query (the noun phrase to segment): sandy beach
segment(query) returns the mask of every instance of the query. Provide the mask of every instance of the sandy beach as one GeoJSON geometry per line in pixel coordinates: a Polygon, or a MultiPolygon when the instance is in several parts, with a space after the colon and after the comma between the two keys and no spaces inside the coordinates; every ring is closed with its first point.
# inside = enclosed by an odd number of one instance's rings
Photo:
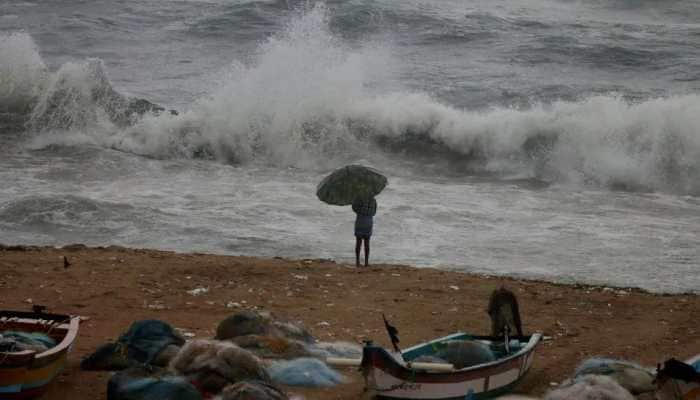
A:
{"type": "MultiPolygon", "coordinates": [[[[541,332],[553,339],[540,343],[532,370],[517,393],[541,394],[570,375],[578,363],[590,356],[614,357],[653,366],[671,357],[684,359],[700,352],[700,335],[696,323],[700,318],[700,297],[696,295],[659,295],[632,289],[559,284],[472,275],[432,269],[421,269],[400,265],[376,265],[364,270],[326,260],[292,260],[194,254],[112,247],[100,248],[69,247],[63,249],[30,247],[0,250],[0,308],[14,310],[29,310],[32,304],[46,305],[49,311],[85,316],[67,368],[44,398],[48,400],[92,400],[105,398],[108,373],[82,372],[79,368],[79,361],[101,344],[117,338],[133,321],[149,318],[161,319],[200,338],[212,337],[217,323],[225,317],[243,309],[267,310],[284,319],[302,322],[318,340],[360,342],[368,338],[388,346],[381,317],[383,312],[398,329],[403,347],[458,331],[488,333],[489,322],[486,310],[489,293],[503,284],[517,294],[526,333],[541,332]],[[207,288],[208,292],[196,295],[187,292],[197,288],[207,288]],[[67,256],[72,265],[64,269],[62,257],[67,256]]],[[[352,369],[344,369],[348,383],[331,389],[307,390],[289,388],[288,392],[301,394],[308,400],[366,398],[360,374],[352,369]]]]}

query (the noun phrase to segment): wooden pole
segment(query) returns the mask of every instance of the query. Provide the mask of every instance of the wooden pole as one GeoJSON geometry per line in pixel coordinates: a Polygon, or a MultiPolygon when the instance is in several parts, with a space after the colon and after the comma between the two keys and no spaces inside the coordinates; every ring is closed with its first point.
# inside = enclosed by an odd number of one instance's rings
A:
{"type": "MultiPolygon", "coordinates": [[[[414,362],[412,363],[403,363],[403,365],[410,369],[419,370],[439,372],[451,372],[456,370],[452,364],[420,362],[414,362]]],[[[359,367],[361,364],[361,359],[329,357],[324,360],[329,365],[341,367],[359,367]]]]}

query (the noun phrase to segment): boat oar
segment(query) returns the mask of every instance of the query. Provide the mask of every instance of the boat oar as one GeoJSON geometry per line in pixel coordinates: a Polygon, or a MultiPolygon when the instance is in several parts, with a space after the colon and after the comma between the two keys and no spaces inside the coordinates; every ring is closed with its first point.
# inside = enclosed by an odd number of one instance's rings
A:
{"type": "MultiPolygon", "coordinates": [[[[414,362],[409,363],[401,363],[409,369],[439,372],[451,372],[455,370],[454,366],[452,364],[442,363],[414,362]]],[[[325,362],[330,365],[341,367],[357,367],[361,366],[361,358],[348,358],[326,357],[325,362]]]]}

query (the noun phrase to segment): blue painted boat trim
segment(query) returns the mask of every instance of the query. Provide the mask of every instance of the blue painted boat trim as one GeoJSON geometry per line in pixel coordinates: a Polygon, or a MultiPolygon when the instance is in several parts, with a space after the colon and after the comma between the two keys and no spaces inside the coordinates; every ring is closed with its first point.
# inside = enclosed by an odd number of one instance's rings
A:
{"type": "Polygon", "coordinates": [[[23,391],[36,388],[41,387],[48,384],[53,378],[52,376],[51,378],[43,380],[37,381],[0,387],[0,393],[19,393],[23,391]]]}
{"type": "Polygon", "coordinates": [[[0,393],[18,393],[22,391],[22,384],[18,384],[14,385],[4,386],[0,387],[0,393]]]}

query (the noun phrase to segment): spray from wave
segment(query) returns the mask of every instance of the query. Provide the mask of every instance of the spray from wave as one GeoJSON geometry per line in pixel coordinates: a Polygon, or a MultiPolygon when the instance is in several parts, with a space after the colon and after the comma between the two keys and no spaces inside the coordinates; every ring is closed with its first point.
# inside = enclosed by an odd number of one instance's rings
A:
{"type": "Polygon", "coordinates": [[[368,44],[358,49],[350,49],[329,32],[329,14],[325,5],[317,4],[310,10],[290,22],[279,36],[273,37],[261,45],[254,65],[233,65],[217,91],[195,103],[190,110],[179,118],[148,119],[121,135],[115,145],[133,152],[159,156],[209,157],[236,163],[247,163],[257,159],[274,165],[313,168],[326,161],[334,160],[347,154],[348,149],[360,149],[367,146],[350,132],[348,122],[354,104],[368,100],[371,83],[386,81],[392,61],[388,51],[380,45],[368,44]]]}
{"type": "Polygon", "coordinates": [[[0,112],[24,114],[29,112],[45,86],[48,75],[48,71],[41,57],[35,44],[28,34],[17,33],[0,37],[0,112]]]}
{"type": "MultiPolygon", "coordinates": [[[[7,125],[16,130],[23,126],[31,132],[50,134],[50,138],[38,139],[40,143],[54,142],[63,144],[65,138],[90,131],[110,133],[119,128],[132,125],[146,113],[158,114],[165,109],[144,99],[130,98],[119,93],[112,87],[101,60],[91,59],[79,62],[68,62],[52,73],[48,71],[32,38],[23,32],[0,37],[0,125],[8,130],[7,125]]],[[[84,141],[91,141],[88,135],[83,135],[84,141]]]]}
{"type": "MultiPolygon", "coordinates": [[[[50,142],[57,143],[78,132],[101,145],[151,157],[179,157],[212,159],[232,163],[260,162],[273,165],[315,169],[326,168],[357,158],[382,159],[388,155],[409,158],[420,171],[423,162],[437,162],[448,170],[504,177],[534,178],[549,182],[640,190],[658,190],[686,194],[700,194],[700,103],[700,96],[692,95],[654,99],[633,103],[616,96],[598,96],[579,101],[536,105],[527,109],[498,108],[482,111],[459,110],[424,93],[394,90],[397,63],[387,44],[367,43],[360,47],[350,47],[329,31],[329,10],[321,3],[291,20],[282,33],[261,44],[254,65],[234,64],[216,91],[194,103],[187,111],[176,116],[146,112],[121,117],[131,102],[113,89],[99,60],[67,64],[49,77],[30,37],[16,36],[7,47],[24,54],[33,67],[25,70],[9,64],[0,67],[14,82],[33,88],[32,129],[52,132],[50,142]]],[[[2,104],[21,104],[16,91],[3,90],[2,104]]]]}

